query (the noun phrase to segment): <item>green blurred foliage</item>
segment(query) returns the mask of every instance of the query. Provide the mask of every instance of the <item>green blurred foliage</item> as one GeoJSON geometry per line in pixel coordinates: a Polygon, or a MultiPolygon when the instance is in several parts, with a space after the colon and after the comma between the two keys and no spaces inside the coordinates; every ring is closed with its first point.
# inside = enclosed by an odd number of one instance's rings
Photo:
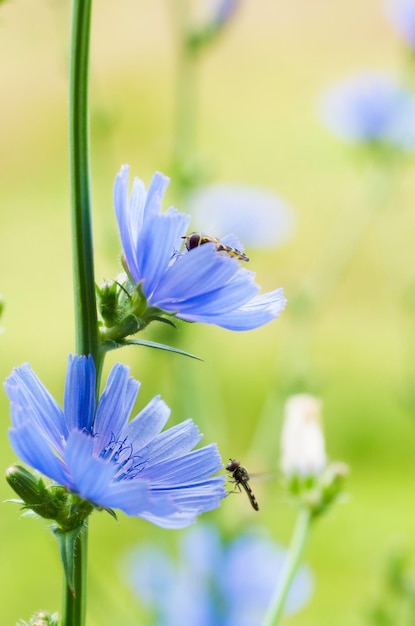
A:
{"type": "MultiPolygon", "coordinates": [[[[357,625],[367,623],[366,610],[389,550],[404,539],[414,554],[415,406],[413,387],[415,378],[413,284],[414,199],[413,157],[405,158],[388,204],[367,230],[341,280],[316,317],[297,323],[288,305],[280,320],[248,334],[230,333],[217,328],[180,324],[178,330],[150,327],[142,338],[170,342],[205,359],[201,363],[141,347],[109,355],[106,368],[121,358],[143,384],[138,406],[159,392],[172,408],[172,422],[192,416],[205,434],[204,442],[217,441],[223,456],[240,458],[252,472],[276,468],[284,398],[293,391],[310,391],[322,397],[329,456],[350,464],[349,502],[334,509],[316,528],[306,556],[317,580],[315,596],[305,611],[286,620],[287,626],[357,625]]],[[[224,36],[200,62],[198,81],[198,149],[217,180],[262,186],[286,198],[297,214],[296,235],[279,250],[250,250],[251,266],[265,291],[282,285],[290,302],[326,240],[339,213],[349,212],[352,223],[366,208],[366,163],[329,135],[316,118],[316,102],[322,89],[337,78],[366,66],[400,72],[403,52],[377,0],[280,3],[265,1],[244,4],[224,36]]],[[[1,322],[5,332],[0,336],[1,380],[17,365],[27,361],[61,402],[67,355],[74,347],[67,141],[67,63],[70,4],[39,0],[35,3],[6,2],[0,11],[0,46],[2,95],[0,168],[2,208],[0,215],[0,289],[6,302],[1,322]]],[[[94,5],[91,59],[91,116],[94,225],[97,281],[114,277],[119,267],[119,245],[112,205],[112,182],[122,162],[148,183],[155,169],[169,174],[175,115],[175,39],[172,26],[174,3],[126,1],[118,4],[104,0],[94,5]]],[[[1,504],[2,562],[0,566],[1,624],[12,624],[38,610],[59,610],[61,581],[57,544],[41,520],[21,519],[16,504],[1,504]]],[[[89,624],[138,624],[140,609],[117,575],[117,560],[130,543],[150,538],[166,545],[177,537],[142,521],[121,517],[118,524],[104,514],[94,514],[91,524],[89,624]]],[[[274,484],[254,486],[261,508],[257,515],[242,496],[230,496],[219,511],[206,516],[236,533],[246,524],[257,522],[267,525],[278,540],[288,542],[294,513],[274,484]]],[[[8,443],[9,408],[2,390],[0,448],[4,469],[16,459],[8,443]]],[[[0,485],[0,501],[14,496],[4,480],[0,485]]]]}

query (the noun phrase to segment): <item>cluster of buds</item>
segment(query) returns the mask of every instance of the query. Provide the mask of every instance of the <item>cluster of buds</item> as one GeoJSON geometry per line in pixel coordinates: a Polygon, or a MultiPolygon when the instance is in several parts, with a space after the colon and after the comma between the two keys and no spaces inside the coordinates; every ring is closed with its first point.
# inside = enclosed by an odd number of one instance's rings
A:
{"type": "Polygon", "coordinates": [[[321,422],[321,401],[307,393],[291,396],[286,403],[284,421],[281,438],[281,468],[284,475],[288,492],[293,496],[304,506],[310,509],[314,517],[326,510],[342,494],[344,479],[348,471],[347,465],[340,462],[328,462],[325,447],[325,442],[321,422]]]}
{"type": "Polygon", "coordinates": [[[30,622],[23,621],[18,623],[18,626],[58,626],[59,622],[58,613],[51,614],[47,612],[43,611],[39,611],[31,617],[30,622]]]}
{"type": "Polygon", "coordinates": [[[135,285],[125,273],[118,275],[116,280],[106,282],[96,287],[101,319],[100,326],[100,334],[103,344],[109,349],[116,347],[125,343],[125,338],[142,330],[152,321],[162,321],[174,326],[167,313],[155,307],[147,305],[146,298],[139,284],[135,285]]]}

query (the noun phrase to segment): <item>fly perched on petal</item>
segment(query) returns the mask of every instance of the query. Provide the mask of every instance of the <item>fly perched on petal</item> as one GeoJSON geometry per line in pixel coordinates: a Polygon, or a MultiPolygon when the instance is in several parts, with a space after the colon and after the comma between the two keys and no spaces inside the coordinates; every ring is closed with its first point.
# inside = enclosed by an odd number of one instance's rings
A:
{"type": "MultiPolygon", "coordinates": [[[[258,296],[259,286],[254,282],[255,274],[243,268],[236,258],[222,253],[214,242],[198,246],[188,250],[182,245],[188,230],[190,218],[172,207],[162,213],[161,204],[169,179],[159,173],[155,173],[147,192],[142,181],[136,177],[130,197],[128,193],[129,166],[124,165],[115,180],[114,203],[123,250],[123,261],[131,281],[139,287],[146,300],[147,308],[159,310],[187,321],[214,324],[232,330],[250,330],[263,325],[278,317],[285,305],[282,288],[258,296]]],[[[222,242],[226,248],[225,237],[222,242]]]]}
{"type": "Polygon", "coordinates": [[[180,528],[191,524],[199,514],[217,507],[225,494],[224,477],[213,475],[223,466],[215,444],[192,450],[202,437],[195,424],[189,419],[161,433],[171,413],[168,407],[157,395],[129,422],[130,416],[141,384],[129,376],[129,368],[117,363],[110,372],[106,386],[97,404],[95,400],[96,371],[92,357],[69,356],[63,410],[55,401],[28,364],[17,367],[6,381],[5,388],[11,403],[12,427],[9,432],[10,441],[15,452],[25,463],[99,508],[120,509],[128,515],[141,517],[157,525],[168,528],[180,528]]]}

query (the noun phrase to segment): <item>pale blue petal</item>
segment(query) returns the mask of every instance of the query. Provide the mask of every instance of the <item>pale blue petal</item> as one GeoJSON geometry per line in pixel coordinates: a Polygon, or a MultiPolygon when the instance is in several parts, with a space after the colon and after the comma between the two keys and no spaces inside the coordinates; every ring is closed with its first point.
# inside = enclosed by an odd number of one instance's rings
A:
{"type": "Polygon", "coordinates": [[[155,396],[137,416],[128,423],[120,435],[121,440],[125,435],[132,441],[135,449],[140,450],[152,441],[160,432],[165,425],[170,415],[170,409],[163,400],[160,399],[160,396],[155,396]]]}
{"type": "Polygon", "coordinates": [[[142,228],[145,213],[146,191],[144,183],[136,177],[134,180],[130,198],[128,205],[128,211],[130,234],[132,245],[132,250],[135,250],[134,242],[136,242],[142,228]]]}
{"type": "MultiPolygon", "coordinates": [[[[221,501],[226,495],[223,485],[223,481],[222,477],[214,477],[197,484],[185,485],[170,488],[168,492],[170,497],[175,503],[179,510],[187,509],[196,510],[200,512],[206,512],[218,507],[221,501]]],[[[159,499],[160,493],[160,489],[153,489],[152,491],[159,499]]]]}
{"type": "Polygon", "coordinates": [[[15,426],[30,419],[33,425],[44,437],[52,445],[60,452],[62,448],[62,440],[68,433],[62,409],[34,373],[28,363],[14,369],[5,382],[5,389],[11,403],[12,411],[12,419],[15,426]]]}
{"type": "Polygon", "coordinates": [[[116,178],[114,193],[114,204],[125,257],[130,273],[137,284],[144,280],[143,287],[144,293],[149,297],[165,271],[181,237],[185,232],[190,218],[172,208],[161,214],[161,205],[162,199],[169,182],[168,178],[159,173],[154,174],[147,195],[143,184],[139,179],[135,179],[130,200],[128,203],[128,176],[129,168],[124,165],[116,178]]]}
{"type": "Polygon", "coordinates": [[[94,456],[94,441],[92,437],[80,431],[73,431],[69,436],[65,452],[65,461],[71,476],[71,489],[75,491],[84,498],[98,505],[104,505],[104,498],[117,467],[114,464],[108,463],[94,456]]]}
{"type": "Polygon", "coordinates": [[[259,286],[254,283],[252,274],[241,268],[228,283],[221,285],[215,290],[207,291],[204,293],[191,298],[187,298],[180,303],[178,317],[186,320],[187,316],[195,313],[200,316],[212,314],[219,315],[231,312],[248,303],[259,291],[259,286]]]}
{"type": "Polygon", "coordinates": [[[229,313],[209,314],[202,315],[192,314],[187,314],[185,318],[189,321],[209,323],[217,325],[230,330],[238,331],[251,330],[259,327],[277,318],[285,306],[286,302],[281,288],[280,289],[257,296],[245,305],[229,313]]]}
{"type": "Polygon", "coordinates": [[[28,465],[60,484],[66,486],[69,481],[64,465],[58,457],[48,441],[44,438],[43,434],[33,427],[29,421],[17,428],[13,428],[9,429],[9,438],[14,451],[18,457],[28,465]]]}
{"type": "Polygon", "coordinates": [[[229,233],[224,236],[220,238],[221,243],[232,248],[234,248],[239,251],[241,252],[245,251],[242,243],[233,233],[229,233]]]}
{"type": "Polygon", "coordinates": [[[95,410],[96,379],[94,362],[92,356],[69,356],[68,363],[64,399],[64,409],[65,419],[69,432],[73,429],[84,430],[90,432],[93,422],[95,410]]]}
{"type": "MultiPolygon", "coordinates": [[[[172,485],[170,486],[202,481],[221,469],[222,465],[221,459],[215,444],[211,444],[200,449],[192,451],[176,458],[166,459],[155,465],[151,455],[152,464],[143,471],[142,477],[147,475],[151,476],[152,485],[167,484],[172,485]]],[[[222,476],[222,482],[226,479],[222,476]]]]}
{"type": "Polygon", "coordinates": [[[164,276],[173,256],[176,253],[175,246],[178,239],[185,232],[188,221],[188,218],[174,209],[169,209],[168,211],[145,220],[141,234],[137,244],[137,249],[136,253],[140,270],[140,277],[133,276],[137,283],[142,281],[142,285],[143,291],[150,303],[156,305],[153,294],[162,280],[164,281],[164,276]]]}
{"type": "Polygon", "coordinates": [[[151,465],[167,460],[180,456],[190,451],[200,440],[202,436],[199,432],[197,427],[190,418],[173,427],[161,433],[156,437],[146,446],[135,451],[144,459],[149,459],[151,464],[143,472],[141,476],[145,477],[147,470],[151,471],[151,465]]]}
{"type": "Polygon", "coordinates": [[[254,274],[242,268],[236,260],[217,253],[213,245],[204,244],[181,257],[166,273],[162,286],[154,295],[154,304],[165,310],[176,312],[178,316],[187,319],[188,314],[204,313],[204,306],[208,312],[225,310],[229,311],[244,304],[257,294],[259,288],[254,282],[254,274]]]}
{"type": "Polygon", "coordinates": [[[111,369],[106,386],[101,396],[98,404],[94,426],[94,433],[97,434],[95,448],[97,451],[102,450],[108,443],[113,438],[117,439],[120,433],[127,423],[138,394],[140,384],[129,375],[129,368],[123,365],[118,363],[111,369]]]}
{"type": "Polygon", "coordinates": [[[93,455],[93,449],[94,443],[92,438],[82,433],[74,431],[69,437],[65,455],[65,459],[71,474],[71,488],[83,497],[101,507],[118,508],[129,515],[139,515],[142,510],[147,510],[149,506],[149,486],[147,481],[141,480],[112,481],[117,467],[112,463],[103,461],[93,455]]]}
{"type": "Polygon", "coordinates": [[[159,515],[148,512],[140,514],[140,517],[160,527],[168,529],[180,529],[185,528],[195,522],[200,512],[199,510],[190,510],[179,511],[169,515],[159,515]]]}
{"type": "Polygon", "coordinates": [[[156,172],[151,180],[147,195],[145,209],[145,216],[153,216],[159,213],[161,210],[162,199],[170,181],[168,177],[159,172],[156,172]]]}
{"type": "MultiPolygon", "coordinates": [[[[130,272],[134,275],[138,274],[139,272],[135,256],[135,244],[137,235],[136,220],[140,220],[139,215],[131,217],[128,199],[129,165],[123,165],[119,173],[116,177],[114,187],[114,205],[124,254],[128,261],[128,265],[130,272]]],[[[137,201],[138,193],[136,192],[134,200],[137,201]]]]}
{"type": "Polygon", "coordinates": [[[110,508],[120,509],[126,514],[130,516],[141,516],[142,512],[147,511],[150,506],[150,494],[148,482],[146,481],[134,479],[125,481],[113,482],[109,485],[102,498],[101,504],[110,508]]]}

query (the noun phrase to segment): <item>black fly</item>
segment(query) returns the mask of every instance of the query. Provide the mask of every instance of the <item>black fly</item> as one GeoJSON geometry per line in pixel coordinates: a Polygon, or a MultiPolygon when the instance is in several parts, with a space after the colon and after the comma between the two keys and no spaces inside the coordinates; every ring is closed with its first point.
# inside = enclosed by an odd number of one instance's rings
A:
{"type": "Polygon", "coordinates": [[[225,469],[232,474],[233,481],[235,485],[235,490],[237,487],[240,492],[242,486],[246,493],[253,508],[257,511],[259,510],[259,506],[257,501],[249,484],[248,484],[250,477],[245,467],[241,466],[239,461],[234,459],[230,459],[228,464],[225,469]]]}

